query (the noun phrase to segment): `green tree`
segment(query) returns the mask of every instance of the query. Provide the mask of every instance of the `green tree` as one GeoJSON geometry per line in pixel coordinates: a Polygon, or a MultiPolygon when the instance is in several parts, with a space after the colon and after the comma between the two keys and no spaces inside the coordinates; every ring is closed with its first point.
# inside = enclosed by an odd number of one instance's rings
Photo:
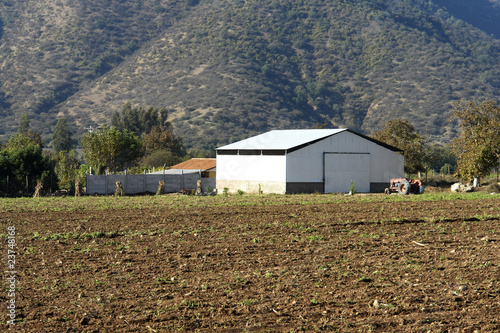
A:
{"type": "Polygon", "coordinates": [[[172,130],[159,127],[154,127],[144,138],[144,146],[147,154],[157,150],[164,149],[171,151],[174,154],[180,156],[184,156],[186,153],[185,149],[182,143],[182,139],[178,137],[174,134],[172,130]]]}
{"type": "Polygon", "coordinates": [[[146,156],[143,163],[144,166],[153,167],[159,167],[164,166],[168,167],[180,163],[182,160],[182,158],[176,155],[172,154],[172,152],[168,150],[160,149],[153,152],[146,156]]]}
{"type": "Polygon", "coordinates": [[[77,157],[76,151],[73,149],[69,151],[64,150],[59,152],[56,158],[57,162],[55,166],[55,171],[58,177],[59,181],[59,187],[70,190],[74,190],[75,181],[77,178],[80,165],[80,162],[77,157]]]}
{"type": "Polygon", "coordinates": [[[71,133],[68,128],[67,120],[64,118],[60,118],[57,123],[52,138],[52,144],[54,149],[54,153],[57,155],[62,151],[69,151],[74,147],[73,141],[71,137],[71,133]]]}
{"type": "Polygon", "coordinates": [[[31,144],[36,145],[42,148],[44,147],[44,145],[40,135],[36,132],[31,129],[24,133],[17,133],[11,136],[7,144],[6,145],[6,149],[10,151],[23,148],[31,144]]]}
{"type": "Polygon", "coordinates": [[[122,131],[115,128],[109,128],[104,125],[102,129],[84,134],[81,141],[81,145],[83,150],[83,155],[88,165],[93,168],[96,173],[104,167],[111,171],[115,171],[132,166],[143,154],[143,150],[141,140],[135,135],[126,130],[122,131]]]}
{"type": "Polygon", "coordinates": [[[152,107],[146,109],[142,107],[138,108],[133,108],[130,102],[128,102],[122,108],[121,112],[115,111],[112,116],[111,122],[111,126],[116,128],[121,131],[126,130],[138,136],[144,135],[150,132],[155,127],[166,128],[170,128],[170,125],[167,121],[168,111],[164,108],[160,109],[152,107]]]}
{"type": "Polygon", "coordinates": [[[192,158],[215,158],[216,156],[215,149],[212,150],[200,148],[191,148],[188,153],[188,155],[192,158]]]}
{"type": "Polygon", "coordinates": [[[122,120],[122,125],[119,129],[123,131],[126,130],[138,136],[140,136],[142,132],[142,127],[139,121],[140,117],[138,109],[132,108],[130,103],[127,103],[122,110],[121,118],[122,120]]]}
{"type": "Polygon", "coordinates": [[[500,107],[496,105],[497,101],[487,100],[480,103],[471,100],[458,102],[455,106],[453,117],[460,121],[461,132],[460,136],[454,139],[452,143],[452,149],[458,158],[457,165],[457,169],[455,175],[466,181],[471,181],[475,178],[480,178],[488,174],[492,168],[498,168],[500,159],[500,107]]]}
{"type": "Polygon", "coordinates": [[[41,148],[45,147],[42,140],[40,134],[30,129],[30,121],[27,114],[22,114],[21,118],[19,123],[18,132],[10,137],[5,147],[9,152],[14,150],[23,148],[27,146],[31,143],[32,144],[40,146],[41,148]]]}
{"type": "Polygon", "coordinates": [[[437,164],[439,164],[443,157],[444,148],[436,144],[432,144],[434,145],[427,145],[424,147],[424,151],[422,164],[425,174],[426,182],[427,180],[428,172],[434,169],[437,164]]]}
{"type": "Polygon", "coordinates": [[[2,179],[0,179],[0,182],[5,181],[7,176],[12,175],[13,168],[9,152],[5,149],[1,149],[3,150],[0,150],[0,175],[2,175],[2,179]]]}
{"type": "Polygon", "coordinates": [[[414,174],[427,169],[424,164],[425,148],[425,142],[423,137],[415,131],[415,128],[406,120],[398,119],[394,120],[388,121],[384,129],[373,133],[373,137],[378,140],[402,150],[405,158],[405,173],[414,174]]]}
{"type": "MultiPolygon", "coordinates": [[[[32,142],[28,142],[25,146],[17,146],[5,149],[0,152],[0,169],[2,176],[9,177],[9,192],[19,192],[32,191],[36,180],[41,180],[44,184],[44,189],[56,189],[57,179],[54,170],[54,162],[49,155],[44,154],[41,146],[32,142]],[[28,179],[28,184],[25,183],[28,179]]],[[[6,179],[2,178],[0,181],[6,182],[6,179]]]]}
{"type": "Polygon", "coordinates": [[[450,145],[444,146],[437,146],[437,154],[439,154],[439,158],[431,165],[431,169],[438,172],[445,174],[452,174],[455,172],[457,164],[457,158],[453,152],[450,145]]]}
{"type": "MultiPolygon", "coordinates": [[[[44,184],[44,189],[55,190],[57,187],[57,177],[54,171],[55,161],[51,159],[49,154],[44,154],[43,149],[44,145],[39,133],[35,132],[29,128],[29,120],[26,115],[23,119],[24,125],[19,127],[22,131],[12,135],[2,151],[0,158],[0,169],[2,176],[9,177],[9,192],[15,191],[20,192],[32,191],[36,180],[41,180],[44,184]],[[28,179],[28,184],[25,183],[28,179]]],[[[5,182],[6,180],[2,178],[0,181],[5,182]]]]}
{"type": "Polygon", "coordinates": [[[30,121],[28,116],[25,112],[23,115],[21,115],[18,128],[18,132],[19,134],[23,134],[27,133],[30,129],[30,121]]]}

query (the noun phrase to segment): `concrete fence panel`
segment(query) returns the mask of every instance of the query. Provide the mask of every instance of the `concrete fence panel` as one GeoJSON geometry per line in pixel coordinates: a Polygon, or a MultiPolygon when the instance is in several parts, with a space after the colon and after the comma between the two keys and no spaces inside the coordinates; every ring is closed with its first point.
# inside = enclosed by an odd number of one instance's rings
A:
{"type": "Polygon", "coordinates": [[[165,183],[165,192],[167,193],[171,193],[180,192],[182,189],[182,176],[180,175],[165,175],[164,181],[165,183]]]}
{"type": "Polygon", "coordinates": [[[92,194],[106,194],[106,180],[107,176],[103,175],[89,175],[88,174],[86,183],[87,193],[92,194]]]}
{"type": "Polygon", "coordinates": [[[216,189],[216,179],[214,178],[202,178],[202,188],[204,192],[207,191],[207,187],[208,188],[212,191],[216,189]]]}
{"type": "Polygon", "coordinates": [[[124,192],[127,193],[127,188],[124,175],[118,175],[108,174],[106,180],[107,183],[106,188],[106,193],[104,194],[111,194],[115,193],[116,186],[116,182],[119,181],[122,183],[122,187],[124,192]]]}
{"type": "MultiPolygon", "coordinates": [[[[197,189],[197,182],[200,178],[199,174],[170,175],[164,174],[116,175],[109,174],[107,175],[87,175],[87,194],[112,194],[115,192],[116,182],[120,180],[125,194],[156,193],[160,181],[163,180],[165,183],[165,193],[172,193],[179,192],[185,189],[197,189]]],[[[202,191],[206,191],[207,187],[214,190],[216,186],[216,178],[202,178],[202,191]]]]}
{"type": "Polygon", "coordinates": [[[156,175],[147,175],[143,176],[144,184],[144,192],[155,193],[157,192],[158,186],[160,181],[164,181],[164,176],[162,175],[158,175],[154,174],[156,175]]]}

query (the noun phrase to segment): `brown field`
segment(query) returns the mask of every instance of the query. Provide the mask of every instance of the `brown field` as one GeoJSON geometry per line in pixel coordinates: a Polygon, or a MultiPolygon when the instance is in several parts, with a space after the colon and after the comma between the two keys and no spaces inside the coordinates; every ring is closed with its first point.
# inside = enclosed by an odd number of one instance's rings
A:
{"type": "Polygon", "coordinates": [[[102,197],[22,199],[0,199],[0,217],[4,271],[7,271],[8,228],[15,225],[16,315],[15,325],[8,325],[8,275],[4,272],[0,330],[16,332],[302,332],[500,332],[500,197],[486,194],[452,195],[427,194],[422,196],[390,197],[375,195],[359,195],[348,197],[333,195],[198,197],[165,196],[157,197],[102,197]]]}

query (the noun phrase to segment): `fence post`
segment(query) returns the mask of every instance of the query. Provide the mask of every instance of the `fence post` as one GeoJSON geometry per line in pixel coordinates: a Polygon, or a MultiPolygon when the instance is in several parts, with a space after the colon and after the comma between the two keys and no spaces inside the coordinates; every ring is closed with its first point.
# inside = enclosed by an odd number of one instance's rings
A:
{"type": "Polygon", "coordinates": [[[147,192],[146,191],[146,171],[144,168],[143,177],[143,193],[147,192]]]}
{"type": "Polygon", "coordinates": [[[125,169],[124,180],[124,192],[127,193],[128,193],[128,188],[127,186],[128,182],[127,169],[125,169]]]}
{"type": "Polygon", "coordinates": [[[108,193],[108,170],[106,170],[105,173],[105,195],[109,194],[108,193]]]}

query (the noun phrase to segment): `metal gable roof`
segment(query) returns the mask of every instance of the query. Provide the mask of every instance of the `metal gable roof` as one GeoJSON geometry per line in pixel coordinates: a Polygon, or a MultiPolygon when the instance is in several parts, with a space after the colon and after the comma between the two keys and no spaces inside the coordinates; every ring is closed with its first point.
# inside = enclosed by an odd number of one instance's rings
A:
{"type": "Polygon", "coordinates": [[[294,130],[274,130],[246,139],[221,147],[217,148],[217,150],[252,150],[256,149],[261,150],[287,150],[299,146],[310,143],[347,130],[348,129],[298,129],[294,130]]]}
{"type": "Polygon", "coordinates": [[[224,146],[217,148],[217,151],[240,151],[263,150],[282,150],[290,152],[321,140],[333,135],[346,131],[352,133],[392,151],[398,152],[402,152],[402,150],[356,132],[349,129],[293,129],[291,130],[274,130],[224,146]]]}

